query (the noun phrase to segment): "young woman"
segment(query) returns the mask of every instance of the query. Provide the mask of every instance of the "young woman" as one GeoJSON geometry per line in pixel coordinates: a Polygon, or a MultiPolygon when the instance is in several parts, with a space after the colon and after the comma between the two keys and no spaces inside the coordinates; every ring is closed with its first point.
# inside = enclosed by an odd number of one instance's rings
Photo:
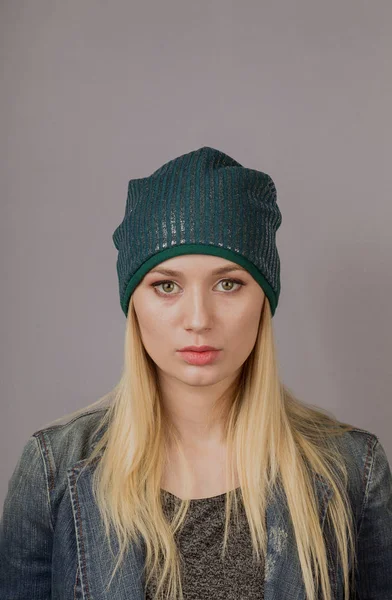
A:
{"type": "Polygon", "coordinates": [[[124,219],[114,232],[121,307],[126,316],[124,370],[116,388],[97,402],[34,433],[27,442],[11,478],[2,516],[0,535],[0,598],[6,600],[90,600],[195,599],[386,600],[392,598],[392,475],[385,452],[376,434],[341,422],[320,409],[297,400],[279,377],[272,322],[280,294],[280,262],[274,238],[282,220],[271,176],[243,166],[220,150],[204,147],[171,160],[148,177],[130,180],[124,219]]]}

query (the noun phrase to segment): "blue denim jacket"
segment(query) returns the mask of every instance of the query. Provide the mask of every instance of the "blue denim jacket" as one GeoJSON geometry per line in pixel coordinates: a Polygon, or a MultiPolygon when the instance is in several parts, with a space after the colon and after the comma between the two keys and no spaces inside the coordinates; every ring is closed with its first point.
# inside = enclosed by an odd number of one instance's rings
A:
{"type": "MultiPolygon", "coordinates": [[[[144,600],[142,573],[144,562],[144,544],[129,547],[125,560],[112,582],[109,592],[104,591],[116,563],[110,551],[91,486],[94,465],[87,469],[81,470],[99,437],[92,433],[106,409],[101,407],[49,425],[33,434],[27,442],[11,477],[0,523],[0,600],[7,600],[110,600],[144,600]]],[[[362,600],[392,600],[392,475],[385,452],[377,436],[362,428],[344,434],[341,439],[342,451],[346,454],[349,471],[349,491],[358,533],[358,555],[359,567],[356,574],[357,593],[351,597],[362,600]]],[[[277,496],[267,507],[268,539],[265,584],[265,600],[305,600],[305,592],[296,545],[285,502],[277,496]]],[[[324,535],[328,537],[325,516],[333,491],[321,475],[316,474],[316,484],[324,535]]],[[[328,545],[330,574],[332,579],[334,600],[343,600],[342,573],[332,546],[328,545]]],[[[118,548],[114,534],[110,541],[115,554],[118,548]]]]}

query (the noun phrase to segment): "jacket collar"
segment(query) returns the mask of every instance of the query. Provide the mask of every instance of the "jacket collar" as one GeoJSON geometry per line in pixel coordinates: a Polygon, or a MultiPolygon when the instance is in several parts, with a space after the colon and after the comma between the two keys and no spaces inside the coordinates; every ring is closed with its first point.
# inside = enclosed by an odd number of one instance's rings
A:
{"type": "Polygon", "coordinates": [[[101,438],[108,427],[108,423],[107,420],[104,424],[100,423],[100,425],[98,429],[97,429],[92,437],[91,444],[91,451],[94,450],[98,442],[101,438]]]}
{"type": "MultiPolygon", "coordinates": [[[[140,544],[135,544],[128,549],[124,561],[113,578],[109,591],[105,589],[113,572],[116,561],[111,554],[107,544],[103,523],[92,490],[92,478],[99,455],[92,464],[85,468],[86,460],[81,460],[67,470],[67,474],[77,541],[78,566],[84,600],[108,600],[112,598],[119,600],[144,600],[143,573],[145,551],[144,541],[140,538],[140,544]]],[[[289,596],[291,600],[305,600],[305,589],[301,573],[300,563],[293,529],[283,488],[278,487],[278,492],[267,506],[266,518],[267,532],[267,554],[265,568],[265,577],[264,600],[280,600],[289,596]]],[[[319,505],[319,518],[323,532],[328,505],[333,494],[333,490],[325,479],[318,472],[314,478],[319,505]]],[[[116,558],[118,546],[115,534],[110,532],[110,543],[116,558]]],[[[102,434],[102,429],[94,438],[94,446],[102,434]]]]}

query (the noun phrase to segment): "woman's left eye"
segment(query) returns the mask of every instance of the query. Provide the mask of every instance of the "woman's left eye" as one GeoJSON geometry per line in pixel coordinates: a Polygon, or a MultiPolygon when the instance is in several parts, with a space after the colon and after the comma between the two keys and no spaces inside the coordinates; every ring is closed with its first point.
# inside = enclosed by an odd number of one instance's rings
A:
{"type": "MultiPolygon", "coordinates": [[[[233,279],[225,279],[218,282],[218,284],[222,284],[228,282],[231,284],[236,284],[241,287],[245,285],[241,280],[233,279]]],[[[165,284],[171,284],[178,285],[173,282],[174,281],[168,280],[164,280],[152,284],[152,287],[157,288],[165,284]]],[[[168,296],[174,294],[170,293],[164,292],[162,294],[162,291],[158,291],[159,294],[168,296]]],[[[233,288],[229,288],[231,289],[227,291],[232,291],[233,288]]]]}
{"type": "Polygon", "coordinates": [[[231,284],[233,283],[239,285],[241,287],[245,284],[242,281],[234,279],[226,279],[221,281],[220,280],[219,284],[226,282],[229,282],[231,284]]]}

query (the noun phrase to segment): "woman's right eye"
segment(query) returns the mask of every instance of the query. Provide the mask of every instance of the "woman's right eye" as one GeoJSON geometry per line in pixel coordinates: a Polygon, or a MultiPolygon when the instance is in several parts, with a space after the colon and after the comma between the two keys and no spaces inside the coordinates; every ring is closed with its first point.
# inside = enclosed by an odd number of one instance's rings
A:
{"type": "MultiPolygon", "coordinates": [[[[164,281],[154,282],[156,283],[152,284],[152,287],[157,288],[162,285],[167,284],[178,285],[173,282],[174,281],[166,280],[162,280],[164,281]]],[[[167,295],[165,296],[172,295],[172,294],[165,292],[158,291],[157,293],[161,295],[167,295]]]]}

